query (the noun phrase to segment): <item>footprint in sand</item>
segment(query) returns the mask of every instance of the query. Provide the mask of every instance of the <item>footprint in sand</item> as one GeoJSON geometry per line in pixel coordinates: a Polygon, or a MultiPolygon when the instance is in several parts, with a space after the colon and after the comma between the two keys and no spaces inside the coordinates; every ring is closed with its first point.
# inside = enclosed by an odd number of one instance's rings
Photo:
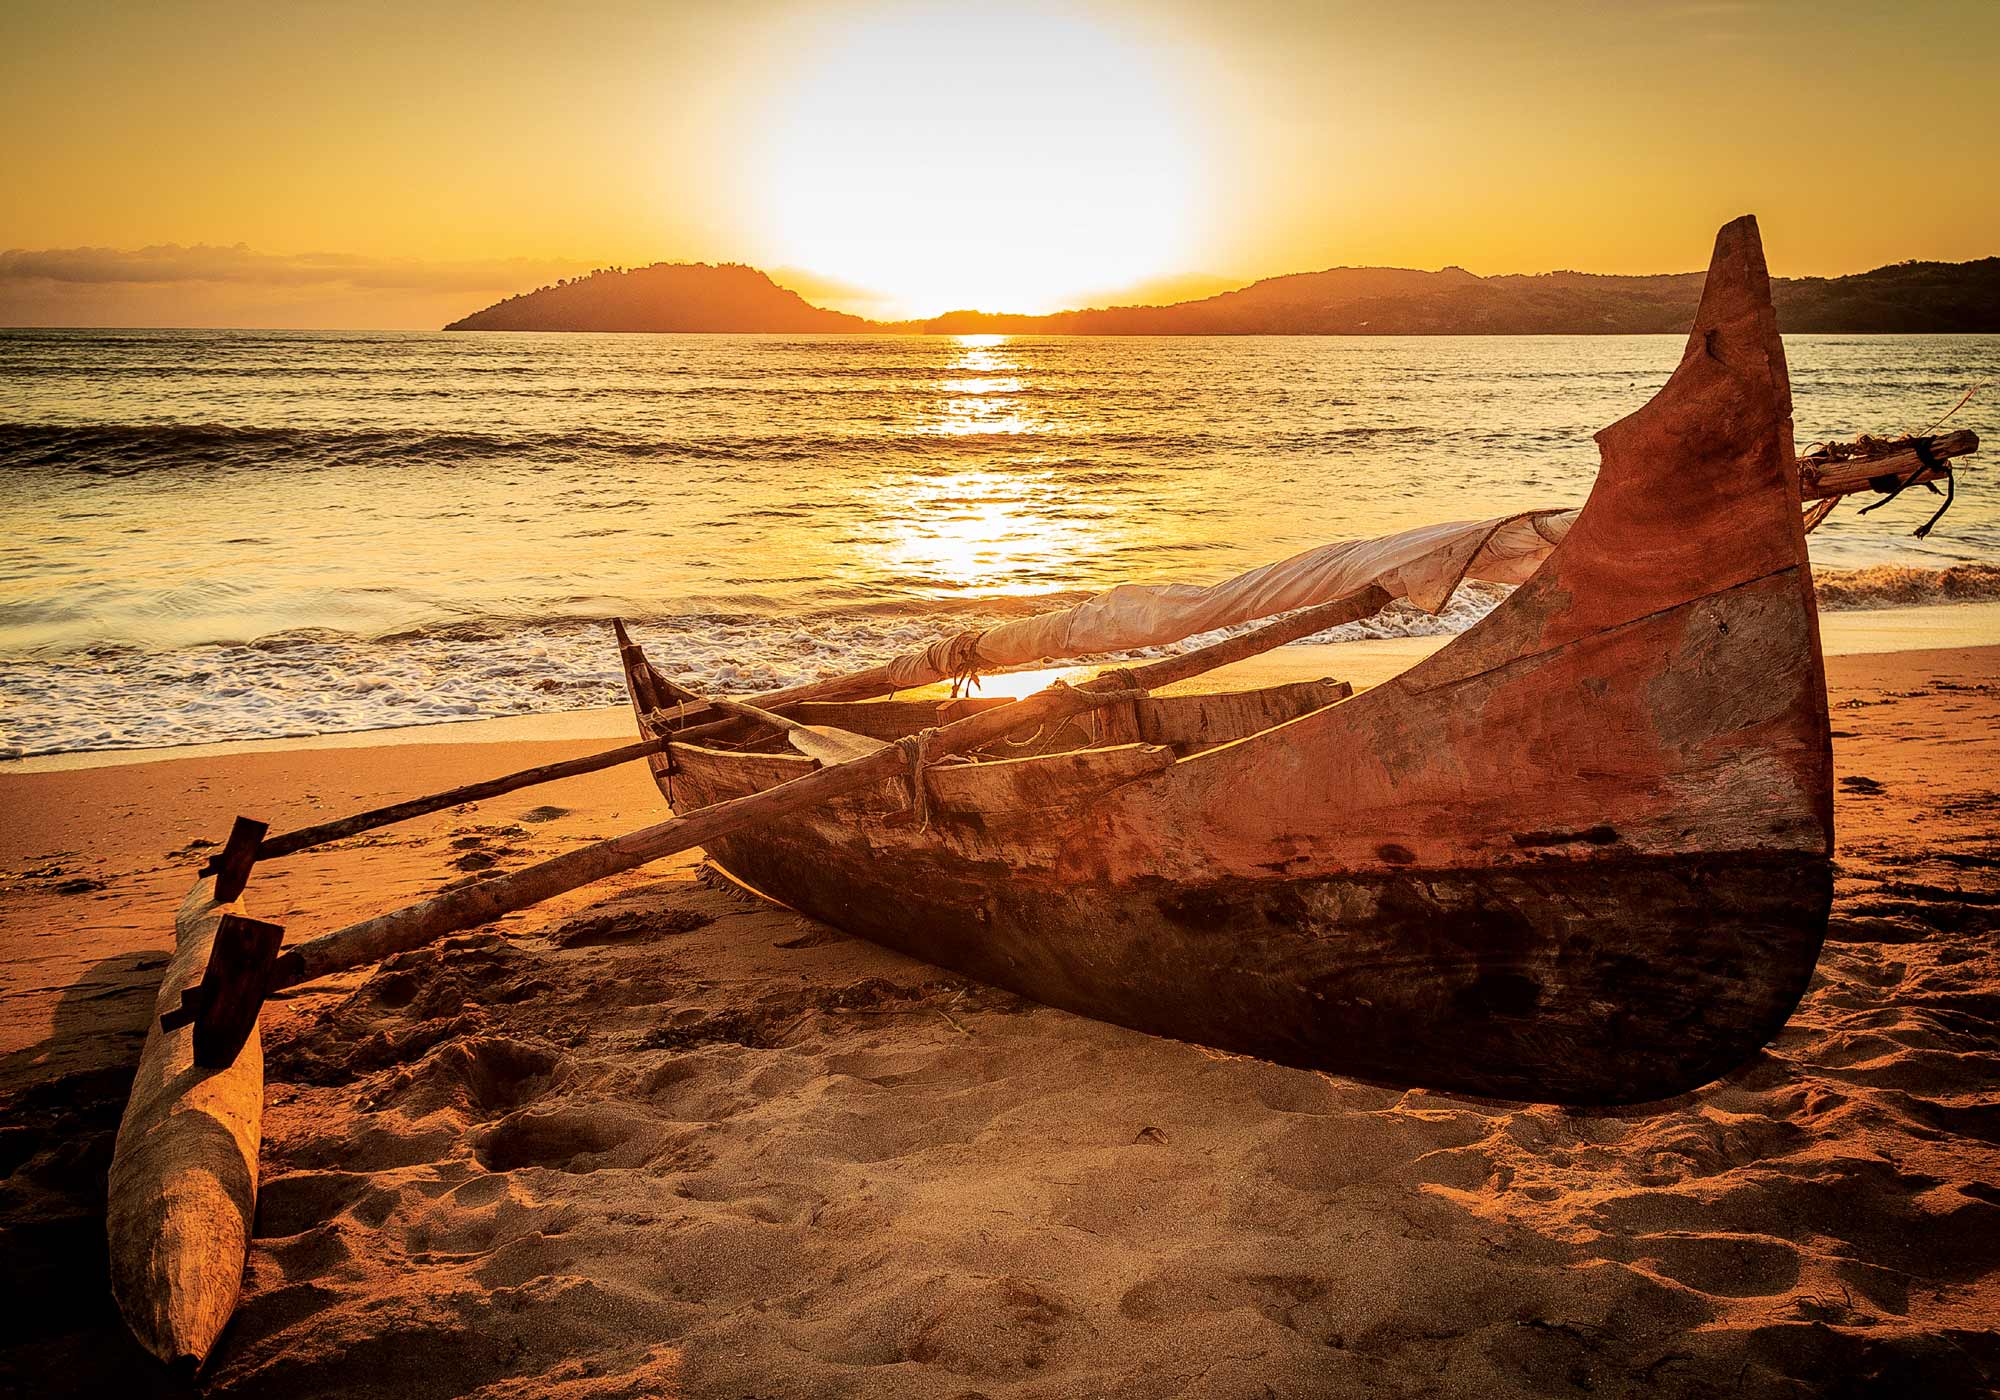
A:
{"type": "Polygon", "coordinates": [[[624,942],[651,935],[672,935],[693,932],[714,922],[714,916],[700,911],[683,909],[668,909],[653,911],[628,910],[572,920],[548,935],[551,941],[564,949],[624,942]]]}
{"type": "Polygon", "coordinates": [[[1675,1282],[1713,1296],[1741,1298],[1770,1296],[1789,1292],[1800,1280],[1801,1260],[1798,1248],[1786,1240],[1760,1235],[1662,1233],[1640,1236],[1634,1243],[1641,1265],[1675,1282]]]}

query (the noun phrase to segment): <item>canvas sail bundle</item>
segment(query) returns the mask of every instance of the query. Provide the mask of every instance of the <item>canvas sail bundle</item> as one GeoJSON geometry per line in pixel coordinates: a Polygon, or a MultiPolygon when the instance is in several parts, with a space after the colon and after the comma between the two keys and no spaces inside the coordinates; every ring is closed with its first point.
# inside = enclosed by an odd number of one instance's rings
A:
{"type": "Polygon", "coordinates": [[[1372,586],[1433,613],[1442,610],[1459,584],[1467,578],[1512,585],[1526,581],[1565,536],[1577,511],[1537,511],[1480,521],[1431,525],[1377,538],[1328,543],[1213,585],[1175,583],[1119,585],[1066,610],[1025,618],[981,632],[960,633],[889,663],[889,679],[899,690],[985,670],[1155,646],[1354,595],[1372,586]]]}

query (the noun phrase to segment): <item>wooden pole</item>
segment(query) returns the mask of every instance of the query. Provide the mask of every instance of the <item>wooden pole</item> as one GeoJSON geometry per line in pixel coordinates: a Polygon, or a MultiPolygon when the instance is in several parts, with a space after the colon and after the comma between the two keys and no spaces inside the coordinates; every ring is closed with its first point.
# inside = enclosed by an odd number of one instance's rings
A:
{"type": "Polygon", "coordinates": [[[1950,460],[1976,452],[1980,441],[1972,431],[1960,430],[1938,437],[1912,439],[1892,445],[1892,450],[1875,456],[1816,456],[1800,459],[1801,499],[1805,502],[1833,499],[1871,489],[1882,490],[1876,483],[1886,480],[1901,485],[1917,485],[1942,479],[1951,472],[1950,460]]]}
{"type": "MultiPolygon", "coordinates": [[[[636,761],[666,750],[667,740],[653,739],[594,754],[544,765],[367,811],[264,839],[257,849],[257,860],[270,860],[401,821],[532,786],[636,761]]],[[[212,873],[214,862],[203,873],[212,873]]]]}
{"type": "MultiPolygon", "coordinates": [[[[716,804],[613,839],[587,845],[514,873],[472,885],[301,943],[279,956],[273,975],[274,991],[376,961],[596,881],[907,773],[908,761],[900,746],[887,746],[869,756],[815,771],[767,790],[716,804]]],[[[1019,729],[1051,723],[1104,703],[1106,694],[1163,686],[1379,611],[1393,599],[1385,589],[1371,587],[1358,594],[1296,613],[1243,635],[1140,666],[1109,672],[1077,687],[1055,686],[1008,705],[981,711],[930,732],[925,745],[926,756],[942,756],[981,747],[1019,729]]]]}

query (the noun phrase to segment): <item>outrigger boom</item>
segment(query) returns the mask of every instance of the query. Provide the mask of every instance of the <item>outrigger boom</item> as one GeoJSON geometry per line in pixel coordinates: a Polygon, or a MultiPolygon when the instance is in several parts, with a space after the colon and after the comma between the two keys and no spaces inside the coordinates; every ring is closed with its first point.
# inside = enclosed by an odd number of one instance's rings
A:
{"type": "MultiPolygon", "coordinates": [[[[1441,933],[1402,963],[1466,976],[1440,992],[1435,1016],[1474,1023],[1489,1064],[1460,1074],[1441,1067],[1432,1021],[1409,1020],[1416,1080],[1575,1102],[1629,1099],[1711,1072],[1788,1012],[1819,943],[1831,818],[1824,694],[1798,508],[1943,481],[1978,444],[1972,433],[1852,443],[1792,456],[1788,390],[1754,220],[1725,226],[1683,367],[1651,406],[1604,433],[1605,469],[1588,507],[1442,529],[1434,554],[1385,540],[1284,562],[1210,590],[1112,595],[1005,639],[966,634],[894,662],[741,701],[706,698],[662,676],[614,622],[642,741],[278,834],[241,817],[180,908],[172,959],[114,1154],[108,1224],[113,1289],[136,1337],[164,1361],[198,1366],[233,1310],[255,1207],[262,1082],[257,1018],[271,993],[365,965],[694,846],[711,847],[777,896],[889,942],[1089,1014],[1296,1063],[1380,1072],[1313,1039],[1312,1016],[1338,1021],[1349,1040],[1388,1025],[1367,1001],[1328,1011],[1341,953],[1319,946],[1311,985],[1283,967],[1273,933],[1291,919],[1324,931],[1366,906],[1405,898],[1395,929],[1371,927],[1371,959],[1397,966],[1385,940],[1440,914],[1437,890],[1457,889],[1464,933],[1441,933]],[[1506,833],[1491,791],[1458,791],[1386,710],[1395,698],[1468,732],[1574,691],[1626,724],[1656,700],[1700,735],[1658,740],[1673,762],[1642,772],[1610,745],[1590,780],[1645,828],[1680,785],[1714,806],[1715,773],[1672,765],[1704,744],[1784,797],[1767,810],[1727,808],[1735,846],[1698,871],[1647,878],[1649,900],[1698,875],[1755,903],[1772,933],[1761,952],[1791,960],[1735,1027],[1684,1026],[1715,1041],[1627,1073],[1601,1063],[1600,1035],[1563,1001],[1604,992],[1586,962],[1617,870],[1668,857],[1602,849],[1626,838],[1608,825],[1506,833]],[[252,918],[240,901],[256,864],[490,796],[640,761],[688,775],[677,816],[284,948],[279,926],[252,918]],[[1489,620],[1441,650],[1398,695],[1370,705],[1337,682],[1313,682],[1240,697],[1154,697],[1162,687],[1378,612],[1400,595],[1434,606],[1483,561],[1491,578],[1524,584],[1489,620]],[[1014,700],[854,705],[934,678],[1010,665],[1009,643],[1052,661],[1173,640],[1158,637],[1051,652],[1036,636],[1105,637],[1100,624],[1201,618],[1207,631],[1226,607],[1228,626],[1274,617],[1225,640],[1014,700]],[[936,913],[947,945],[857,910],[850,890],[814,885],[813,858],[838,851],[843,822],[864,826],[883,849],[958,884],[936,913]],[[1033,790],[1066,846],[1021,846],[1021,889],[982,896],[971,873],[1006,861],[1005,837],[930,821],[929,793],[971,774],[991,802],[1033,790]],[[1670,540],[1677,503],[1635,473],[1639,453],[1684,450],[1711,545],[1734,507],[1755,517],[1725,579],[1698,577],[1702,551],[1670,540]],[[1318,792],[1335,779],[1347,829],[1279,829],[1294,813],[1218,816],[1226,791],[1301,774],[1318,792]],[[1704,708],[1701,678],[1744,675],[1755,637],[1722,636],[1737,618],[1779,643],[1792,664],[1791,691],[1704,708]],[[1523,881],[1572,879],[1566,951],[1544,955],[1523,881]],[[932,767],[1028,730],[1081,743],[1023,760],[932,767]],[[1681,646],[1695,648],[1679,679],[1658,696],[1609,670],[1681,646]],[[1410,831],[1370,828],[1397,780],[1424,794],[1410,831]],[[1142,978],[1108,960],[1151,939],[1179,962],[1142,978]],[[1611,606],[1582,589],[1623,569],[1654,569],[1611,606]],[[1187,996],[1133,1001],[1166,974],[1188,978],[1187,996]],[[1423,842],[1461,852],[1466,869],[1418,864],[1423,842]],[[1231,940],[1247,929],[1264,962],[1234,969],[1231,940]],[[1668,614],[1709,617],[1722,631],[1660,631],[1668,614]],[[1148,826],[1173,819],[1193,833],[1183,850],[1148,826]],[[1643,536],[1637,561],[1616,557],[1622,528],[1643,536]],[[1301,589],[1362,578],[1300,607],[1301,589]],[[1510,1030],[1540,1012],[1560,1019],[1552,1031],[1510,1030]],[[1434,893],[1428,905],[1402,888],[1421,875],[1434,893]],[[1095,951],[1064,963],[1078,937],[1095,951]],[[1063,879],[1090,892],[1067,904],[1063,879]]],[[[1562,756],[1510,731],[1513,761],[1562,756]]]]}

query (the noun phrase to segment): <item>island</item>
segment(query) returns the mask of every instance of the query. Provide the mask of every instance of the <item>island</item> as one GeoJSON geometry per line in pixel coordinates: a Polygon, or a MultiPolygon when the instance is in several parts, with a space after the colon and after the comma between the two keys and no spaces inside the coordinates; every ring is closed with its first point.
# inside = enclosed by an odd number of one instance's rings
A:
{"type": "MultiPolygon", "coordinates": [[[[1687,325],[1698,300],[1704,274],[1603,275],[1569,271],[1481,276],[1455,266],[1436,271],[1350,266],[1274,277],[1201,299],[1172,304],[1080,309],[1037,315],[961,310],[922,320],[884,322],[817,307],[755,268],[739,264],[658,263],[640,269],[610,267],[515,296],[452,323],[445,330],[862,334],[1226,335],[1670,334],[1687,325]]],[[[1779,328],[1785,333],[2000,333],[2000,256],[1959,263],[1906,261],[1842,278],[1772,278],[1779,328]]]]}

